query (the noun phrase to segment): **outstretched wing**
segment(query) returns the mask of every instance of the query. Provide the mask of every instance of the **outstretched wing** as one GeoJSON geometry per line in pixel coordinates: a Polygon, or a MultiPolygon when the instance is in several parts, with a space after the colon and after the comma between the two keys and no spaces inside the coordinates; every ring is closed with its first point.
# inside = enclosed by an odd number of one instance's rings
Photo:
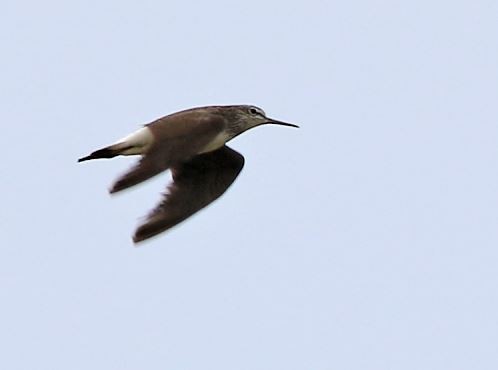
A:
{"type": "Polygon", "coordinates": [[[133,186],[150,178],[169,168],[176,163],[187,161],[198,153],[207,145],[219,134],[224,130],[225,124],[223,117],[212,114],[211,115],[205,114],[200,117],[197,115],[176,114],[162,118],[146,126],[151,131],[153,138],[153,143],[137,164],[117,179],[110,189],[110,193],[115,193],[133,186]]]}
{"type": "Polygon", "coordinates": [[[145,222],[138,227],[133,238],[134,243],[142,241],[165,231],[183,221],[221,196],[234,181],[244,166],[244,159],[242,155],[226,146],[224,146],[217,150],[196,156],[189,161],[172,167],[173,182],[169,185],[164,199],[147,217],[145,222]]]}
{"type": "Polygon", "coordinates": [[[138,184],[166,170],[170,166],[169,161],[165,160],[165,158],[161,156],[161,152],[156,150],[148,153],[141,158],[137,163],[115,181],[109,190],[111,194],[118,192],[138,184]]]}

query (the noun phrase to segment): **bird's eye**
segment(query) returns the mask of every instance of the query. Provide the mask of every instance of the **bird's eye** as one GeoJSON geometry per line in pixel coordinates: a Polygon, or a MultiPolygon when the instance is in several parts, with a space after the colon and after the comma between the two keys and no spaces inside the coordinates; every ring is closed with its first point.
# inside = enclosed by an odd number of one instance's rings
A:
{"type": "Polygon", "coordinates": [[[250,109],[249,107],[249,112],[250,114],[257,115],[261,113],[255,108],[251,107],[250,109]]]}

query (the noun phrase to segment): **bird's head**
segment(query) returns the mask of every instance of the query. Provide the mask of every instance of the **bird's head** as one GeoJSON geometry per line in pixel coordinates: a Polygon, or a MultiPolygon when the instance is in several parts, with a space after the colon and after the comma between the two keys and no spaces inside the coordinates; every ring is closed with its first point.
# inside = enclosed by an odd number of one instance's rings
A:
{"type": "Polygon", "coordinates": [[[262,125],[267,124],[273,124],[292,127],[298,128],[299,126],[289,123],[284,122],[267,117],[265,113],[261,108],[251,105],[234,106],[234,114],[236,118],[237,125],[241,131],[245,131],[251,128],[262,125]]]}

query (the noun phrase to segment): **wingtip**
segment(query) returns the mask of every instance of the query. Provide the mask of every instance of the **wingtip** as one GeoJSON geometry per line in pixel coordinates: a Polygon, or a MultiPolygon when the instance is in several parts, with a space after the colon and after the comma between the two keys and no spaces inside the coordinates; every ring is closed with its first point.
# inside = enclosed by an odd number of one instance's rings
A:
{"type": "Polygon", "coordinates": [[[142,243],[145,239],[141,237],[136,234],[135,233],[132,237],[132,241],[133,241],[135,247],[137,247],[141,246],[141,241],[142,243]]]}
{"type": "Polygon", "coordinates": [[[112,184],[109,188],[108,190],[110,195],[113,195],[126,189],[128,188],[124,187],[123,186],[122,182],[118,180],[113,183],[112,184]]]}
{"type": "Polygon", "coordinates": [[[113,184],[108,190],[110,195],[112,196],[126,189],[127,189],[120,186],[117,185],[119,184],[113,184]]]}
{"type": "Polygon", "coordinates": [[[150,225],[146,223],[138,227],[135,231],[132,237],[133,242],[135,246],[139,246],[144,242],[158,235],[161,232],[151,232],[149,228],[150,228],[150,225]]]}

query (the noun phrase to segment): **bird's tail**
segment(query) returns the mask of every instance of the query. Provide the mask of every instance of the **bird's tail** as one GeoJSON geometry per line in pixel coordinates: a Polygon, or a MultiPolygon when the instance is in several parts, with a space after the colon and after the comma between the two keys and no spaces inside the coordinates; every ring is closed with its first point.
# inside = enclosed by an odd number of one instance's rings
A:
{"type": "Polygon", "coordinates": [[[118,155],[125,154],[128,150],[132,148],[129,144],[121,142],[122,143],[117,143],[101,149],[97,150],[86,156],[78,159],[78,162],[81,162],[94,159],[108,158],[112,158],[118,155]]]}
{"type": "Polygon", "coordinates": [[[123,138],[117,142],[104,148],[98,150],[85,157],[78,159],[78,162],[102,158],[112,158],[118,155],[141,155],[145,154],[153,141],[153,136],[148,127],[143,127],[137,131],[123,138]]]}

